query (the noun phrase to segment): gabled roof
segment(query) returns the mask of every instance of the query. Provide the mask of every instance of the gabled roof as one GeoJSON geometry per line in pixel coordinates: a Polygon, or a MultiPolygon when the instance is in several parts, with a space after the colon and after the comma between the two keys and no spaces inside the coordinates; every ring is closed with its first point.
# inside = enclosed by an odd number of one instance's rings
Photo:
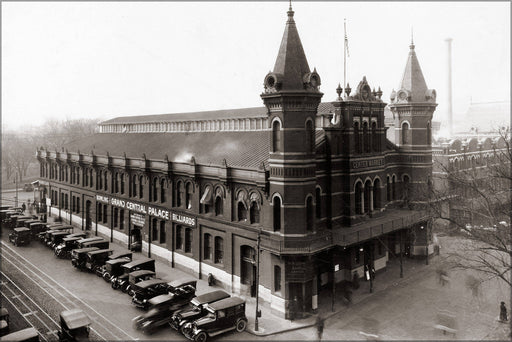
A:
{"type": "Polygon", "coordinates": [[[288,12],[288,18],[278,54],[273,72],[282,75],[280,79],[282,82],[281,90],[304,90],[303,82],[303,76],[310,72],[309,66],[302,45],[293,16],[295,12],[290,8],[288,12]]]}
{"type": "Polygon", "coordinates": [[[421,69],[420,65],[415,52],[415,45],[411,43],[408,57],[401,83],[400,88],[409,91],[410,95],[410,102],[424,102],[425,100],[426,93],[428,89],[423,75],[421,69]]]}

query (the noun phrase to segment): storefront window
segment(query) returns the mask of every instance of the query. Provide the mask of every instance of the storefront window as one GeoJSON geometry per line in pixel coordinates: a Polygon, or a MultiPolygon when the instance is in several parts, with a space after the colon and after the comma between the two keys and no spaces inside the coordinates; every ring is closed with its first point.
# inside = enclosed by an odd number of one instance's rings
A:
{"type": "Polygon", "coordinates": [[[183,249],[183,230],[181,226],[176,226],[176,249],[183,249]]]}
{"type": "Polygon", "coordinates": [[[212,238],[210,234],[206,233],[204,236],[204,251],[203,256],[205,260],[211,260],[212,248],[211,244],[211,240],[212,238]]]}
{"type": "Polygon", "coordinates": [[[157,241],[158,239],[158,220],[155,218],[154,217],[151,221],[151,240],[153,241],[157,241]]]}
{"type": "Polygon", "coordinates": [[[192,249],[192,229],[190,228],[186,228],[185,233],[185,247],[184,249],[185,253],[191,253],[192,249]]]}
{"type": "Polygon", "coordinates": [[[219,237],[215,237],[215,263],[223,263],[223,238],[219,237]]]}
{"type": "Polygon", "coordinates": [[[165,244],[166,242],[166,232],[165,221],[160,221],[160,237],[159,241],[161,244],[165,244]]]}

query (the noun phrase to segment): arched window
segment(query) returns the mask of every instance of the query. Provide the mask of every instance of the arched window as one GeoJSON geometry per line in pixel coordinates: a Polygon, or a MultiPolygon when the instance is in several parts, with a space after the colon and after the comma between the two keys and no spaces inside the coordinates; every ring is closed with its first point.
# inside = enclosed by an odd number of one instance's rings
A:
{"type": "Polygon", "coordinates": [[[98,176],[97,188],[101,190],[102,188],[103,190],[103,173],[100,169],[98,176]]]}
{"type": "Polygon", "coordinates": [[[206,233],[205,235],[204,233],[204,241],[203,250],[204,248],[203,254],[203,258],[206,260],[211,260],[212,258],[212,237],[210,234],[206,233]]]}
{"type": "Polygon", "coordinates": [[[142,174],[139,178],[139,198],[143,198],[144,194],[144,186],[143,182],[143,178],[142,174]]]}
{"type": "Polygon", "coordinates": [[[157,241],[158,239],[158,228],[159,230],[158,224],[158,220],[155,218],[154,217],[151,221],[151,240],[153,241],[157,241]]]}
{"type": "Polygon", "coordinates": [[[120,176],[120,190],[121,194],[124,194],[125,192],[125,175],[123,172],[120,176]]]}
{"type": "Polygon", "coordinates": [[[355,121],[354,124],[354,139],[355,149],[356,153],[361,153],[362,151],[360,132],[359,122],[355,121]]]}
{"type": "Polygon", "coordinates": [[[308,120],[306,123],[306,150],[307,152],[312,153],[314,150],[314,131],[313,124],[311,120],[308,120]]]}
{"type": "Polygon", "coordinates": [[[108,191],[108,173],[106,170],[104,173],[104,190],[107,191],[108,191]]]}
{"type": "Polygon", "coordinates": [[[161,220],[163,221],[160,221],[160,236],[159,243],[164,244],[166,241],[166,231],[165,224],[166,224],[165,220],[161,220]]]}
{"type": "Polygon", "coordinates": [[[160,201],[161,203],[165,203],[166,201],[165,181],[163,178],[160,182],[160,201]]]}
{"type": "Polygon", "coordinates": [[[281,229],[281,199],[277,196],[275,196],[273,200],[273,228],[274,232],[280,231],[281,229]]]}
{"type": "Polygon", "coordinates": [[[216,236],[218,237],[215,237],[215,251],[214,262],[222,264],[223,262],[223,239],[224,238],[216,236]]]}
{"type": "Polygon", "coordinates": [[[316,188],[315,196],[316,198],[316,218],[319,219],[321,218],[321,190],[320,188],[316,188]]]}
{"type": "Polygon", "coordinates": [[[306,229],[311,232],[314,228],[314,211],[313,200],[312,196],[309,196],[306,201],[306,229]]]}
{"type": "Polygon", "coordinates": [[[402,125],[402,144],[404,145],[408,144],[408,138],[409,124],[406,122],[405,121],[402,125]]]}
{"type": "Polygon", "coordinates": [[[247,209],[245,204],[243,201],[239,201],[237,205],[238,222],[239,221],[246,221],[247,219],[247,209]]]}
{"type": "Polygon", "coordinates": [[[156,178],[154,178],[152,184],[152,189],[153,201],[156,202],[158,201],[158,179],[156,178]]]}
{"type": "Polygon", "coordinates": [[[427,133],[426,131],[427,137],[427,145],[431,145],[432,132],[431,131],[431,124],[429,121],[427,124],[427,133]]]}
{"type": "Polygon", "coordinates": [[[102,220],[102,204],[98,203],[97,204],[97,222],[101,222],[102,220]]]}
{"type": "Polygon", "coordinates": [[[94,177],[93,173],[93,169],[92,168],[89,170],[90,184],[91,189],[93,186],[93,181],[94,177]]]}
{"type": "Polygon", "coordinates": [[[252,224],[261,222],[260,221],[260,212],[258,203],[256,201],[252,201],[250,207],[250,223],[252,224]]]}
{"type": "Polygon", "coordinates": [[[282,151],[281,130],[281,126],[279,121],[275,120],[272,125],[272,151],[274,152],[278,152],[282,151]]]}
{"type": "Polygon", "coordinates": [[[215,214],[216,216],[223,215],[223,204],[222,197],[220,196],[216,196],[215,201],[215,214]]]}
{"type": "Polygon", "coordinates": [[[136,197],[137,195],[137,175],[133,175],[132,180],[132,196],[136,197]]]}
{"type": "Polygon", "coordinates": [[[394,174],[392,177],[392,200],[396,200],[396,177],[394,174]]]}
{"type": "Polygon", "coordinates": [[[377,134],[377,124],[374,120],[371,125],[371,129],[372,133],[371,132],[372,139],[373,151],[377,152],[379,151],[380,143],[379,138],[377,134]]]}
{"type": "Polygon", "coordinates": [[[368,153],[369,152],[371,151],[370,140],[370,136],[368,126],[368,122],[364,121],[366,122],[363,122],[363,128],[364,146],[364,151],[368,153]]]}
{"type": "Polygon", "coordinates": [[[386,181],[386,188],[387,196],[386,198],[388,202],[391,201],[391,185],[390,178],[391,177],[387,176],[386,181]]]}
{"type": "Polygon", "coordinates": [[[191,209],[192,207],[192,185],[190,182],[186,184],[186,207],[187,209],[191,209]]]}
{"type": "Polygon", "coordinates": [[[378,209],[381,208],[381,204],[380,197],[381,199],[380,186],[380,179],[376,179],[374,180],[373,191],[373,205],[374,209],[378,209]]]}
{"type": "Polygon", "coordinates": [[[371,188],[372,188],[370,180],[367,180],[364,185],[364,211],[365,213],[369,213],[372,210],[371,205],[372,198],[371,197],[371,188]]]}
{"type": "Polygon", "coordinates": [[[184,190],[184,186],[182,181],[179,181],[177,184],[176,202],[176,206],[180,208],[183,204],[184,190]]]}
{"type": "Polygon", "coordinates": [[[182,226],[178,226],[180,225],[176,226],[176,249],[183,249],[183,231],[182,226]]]}
{"type": "Polygon", "coordinates": [[[363,202],[363,193],[362,184],[361,182],[357,182],[355,188],[355,210],[356,214],[362,214],[363,212],[362,204],[363,202]]]}
{"type": "Polygon", "coordinates": [[[120,188],[119,187],[119,174],[116,172],[114,175],[115,184],[114,189],[115,189],[114,191],[115,193],[119,193],[120,188]]]}

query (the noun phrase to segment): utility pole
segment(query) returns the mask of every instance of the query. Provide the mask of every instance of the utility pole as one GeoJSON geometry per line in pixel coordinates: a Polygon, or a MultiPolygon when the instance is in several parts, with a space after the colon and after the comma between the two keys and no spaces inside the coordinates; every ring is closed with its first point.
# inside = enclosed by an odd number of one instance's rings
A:
{"type": "Polygon", "coordinates": [[[256,297],[256,305],[255,326],[255,331],[259,331],[259,323],[258,319],[260,315],[259,306],[259,283],[260,261],[260,254],[261,232],[261,227],[258,231],[257,240],[256,261],[256,289],[255,293],[256,297]]]}
{"type": "Polygon", "coordinates": [[[15,177],[15,189],[16,187],[15,194],[15,207],[18,207],[18,172],[16,172],[15,177]]]}

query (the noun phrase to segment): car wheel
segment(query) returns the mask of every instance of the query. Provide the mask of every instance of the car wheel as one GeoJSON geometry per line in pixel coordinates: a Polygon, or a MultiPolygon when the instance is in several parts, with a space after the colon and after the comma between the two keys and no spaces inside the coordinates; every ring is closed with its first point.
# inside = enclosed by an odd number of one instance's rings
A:
{"type": "Polygon", "coordinates": [[[243,319],[239,319],[236,324],[236,328],[237,332],[242,332],[246,329],[247,325],[247,321],[243,319]]]}
{"type": "Polygon", "coordinates": [[[111,287],[116,290],[118,289],[118,287],[117,282],[111,282],[111,287]]]}
{"type": "Polygon", "coordinates": [[[106,271],[103,275],[103,279],[107,282],[109,282],[111,278],[111,275],[107,272],[106,271]]]}
{"type": "Polygon", "coordinates": [[[185,325],[182,325],[179,329],[180,333],[183,335],[185,335],[185,331],[186,333],[185,329],[185,325]]]}
{"type": "Polygon", "coordinates": [[[127,293],[129,290],[129,285],[127,286],[122,286],[121,289],[123,293],[127,293]]]}
{"type": "Polygon", "coordinates": [[[208,336],[205,331],[201,331],[195,336],[194,341],[197,342],[206,342],[208,338],[208,336]]]}

